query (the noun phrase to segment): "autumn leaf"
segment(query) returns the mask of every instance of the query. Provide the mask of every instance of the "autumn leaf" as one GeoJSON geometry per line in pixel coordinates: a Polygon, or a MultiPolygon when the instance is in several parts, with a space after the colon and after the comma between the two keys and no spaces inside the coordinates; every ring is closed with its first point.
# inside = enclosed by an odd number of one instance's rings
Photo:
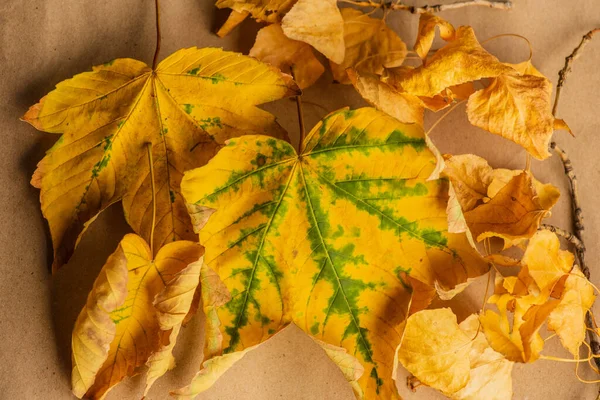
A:
{"type": "Polygon", "coordinates": [[[337,63],[332,59],[331,66],[334,78],[338,82],[347,84],[351,83],[346,73],[347,68],[353,68],[360,73],[382,74],[385,68],[399,67],[403,62],[406,55],[406,46],[396,33],[388,27],[383,19],[372,18],[358,10],[350,8],[343,8],[341,12],[344,22],[345,57],[342,62],[337,63]]]}
{"type": "Polygon", "coordinates": [[[115,385],[125,377],[135,375],[152,354],[161,354],[151,359],[148,386],[172,365],[171,349],[176,337],[170,336],[170,330],[178,327],[188,311],[195,288],[198,284],[198,275],[177,275],[202,256],[203,250],[199,244],[187,241],[179,241],[165,245],[154,258],[147,243],[137,235],[129,234],[124,237],[116,251],[109,258],[96,281],[85,306],[77,319],[72,335],[72,354],[73,368],[72,379],[73,393],[78,397],[100,399],[115,385]],[[188,292],[178,290],[184,281],[188,292]],[[162,341],[169,334],[168,345],[162,341]],[[156,295],[158,300],[157,309],[154,304],[156,295]],[[169,286],[172,280],[175,286],[169,286]]]}
{"type": "Polygon", "coordinates": [[[554,130],[554,118],[551,112],[551,98],[552,88],[551,83],[547,78],[531,75],[509,75],[505,74],[492,79],[489,86],[471,95],[467,105],[467,114],[470,122],[474,125],[510,140],[522,146],[534,157],[538,159],[544,159],[550,156],[548,150],[550,140],[554,130]]]}
{"type": "Polygon", "coordinates": [[[423,310],[411,316],[407,319],[402,341],[398,351],[398,361],[424,384],[439,390],[448,395],[456,392],[465,387],[469,381],[470,371],[469,356],[472,338],[466,335],[460,328],[457,322],[456,315],[448,308],[430,310],[423,310]]]}
{"type": "Polygon", "coordinates": [[[541,290],[550,288],[556,284],[562,276],[568,273],[572,269],[574,261],[574,256],[570,251],[560,249],[560,242],[556,234],[545,230],[540,230],[530,240],[521,262],[527,267],[529,274],[541,290]]]}
{"type": "Polygon", "coordinates": [[[342,63],[345,57],[344,32],[344,21],[337,5],[337,0],[298,0],[291,10],[286,14],[282,21],[282,27],[283,31],[287,37],[310,44],[332,61],[338,63],[342,63]]]}
{"type": "Polygon", "coordinates": [[[474,238],[479,241],[492,236],[500,237],[509,242],[518,239],[530,238],[536,233],[541,221],[548,214],[549,209],[543,207],[536,194],[531,175],[527,172],[522,172],[513,178],[488,202],[469,211],[464,214],[467,223],[474,238]]]}
{"type": "Polygon", "coordinates": [[[274,66],[286,73],[293,74],[295,81],[301,89],[307,88],[315,83],[325,70],[324,67],[315,56],[310,45],[296,40],[289,39],[278,24],[273,24],[261,29],[258,33],[254,45],[250,51],[249,55],[274,66]]]}
{"type": "MultiPolygon", "coordinates": [[[[412,289],[408,277],[418,280],[431,288],[438,279],[448,281],[456,277],[447,270],[456,269],[469,276],[488,267],[460,235],[448,234],[446,220],[447,185],[445,180],[427,180],[436,167],[435,155],[427,149],[422,128],[414,124],[404,124],[370,107],[353,111],[343,110],[332,113],[316,126],[304,141],[300,155],[286,142],[262,136],[246,136],[232,140],[206,166],[187,173],[182,183],[182,190],[192,212],[199,216],[200,242],[206,247],[205,263],[223,279],[231,298],[224,306],[205,308],[210,316],[211,344],[207,362],[217,358],[228,365],[228,358],[263,342],[289,324],[294,323],[316,340],[344,348],[359,361],[365,372],[357,381],[365,397],[393,398],[397,396],[392,374],[394,351],[400,340],[402,323],[407,314],[412,289]]],[[[189,386],[176,393],[182,398],[188,398],[206,388],[216,378],[205,368],[189,386]]],[[[414,303],[428,305],[425,296],[433,296],[433,292],[417,288],[420,297],[414,303]]]]}
{"type": "Polygon", "coordinates": [[[272,115],[255,106],[296,93],[297,88],[288,76],[249,57],[216,49],[191,48],[178,51],[160,63],[154,71],[142,62],[130,59],[118,59],[58,84],[56,88],[25,114],[24,119],[39,130],[63,134],[40,163],[32,179],[32,184],[41,189],[41,204],[43,213],[49,223],[54,249],[54,271],[68,261],[81,235],[98,214],[112,204],[122,200],[125,216],[132,229],[148,241],[152,223],[150,172],[148,148],[152,150],[156,180],[157,223],[155,229],[154,249],[158,249],[170,241],[195,238],[179,189],[183,171],[205,164],[228,138],[248,133],[265,134],[283,138],[285,134],[272,115]]]}
{"type": "Polygon", "coordinates": [[[228,18],[225,22],[219,29],[216,33],[218,36],[222,38],[226,36],[249,16],[249,13],[246,11],[240,12],[232,10],[228,18]]]}
{"type": "Polygon", "coordinates": [[[435,15],[430,13],[422,13],[419,19],[418,33],[414,49],[421,59],[426,60],[428,54],[431,48],[435,35],[435,29],[438,28],[441,38],[447,41],[454,39],[455,31],[454,27],[450,23],[435,15]]]}
{"type": "Polygon", "coordinates": [[[476,38],[472,28],[467,26],[461,26],[456,31],[455,38],[433,54],[427,61],[426,65],[409,71],[398,79],[396,84],[406,92],[418,96],[433,97],[449,87],[485,78],[490,78],[506,74],[517,73],[514,69],[502,63],[495,57],[482,48],[476,38]]]}
{"type": "Polygon", "coordinates": [[[469,380],[466,386],[457,392],[453,393],[450,397],[454,399],[463,400],[476,400],[480,399],[499,400],[511,400],[513,393],[512,386],[512,372],[514,363],[508,360],[501,354],[492,349],[481,330],[478,316],[473,314],[459,324],[460,329],[470,338],[472,338],[471,349],[469,354],[470,368],[469,380]]]}
{"type": "Polygon", "coordinates": [[[280,22],[282,17],[288,12],[297,1],[298,0],[217,0],[215,5],[219,8],[229,8],[238,13],[243,14],[249,14],[257,20],[269,23],[275,23],[280,22]]]}
{"type": "Polygon", "coordinates": [[[399,92],[386,83],[381,81],[377,75],[371,74],[358,74],[353,68],[346,71],[351,82],[362,97],[370,104],[380,110],[404,123],[416,123],[423,126],[423,121],[424,107],[422,102],[418,97],[408,94],[399,92]]]}
{"type": "Polygon", "coordinates": [[[579,349],[585,338],[587,330],[585,320],[586,315],[592,306],[596,298],[593,287],[585,277],[577,266],[574,266],[566,280],[564,289],[559,303],[549,316],[548,321],[548,329],[555,331],[564,347],[576,357],[579,357],[579,349]]]}
{"type": "Polygon", "coordinates": [[[445,168],[442,174],[451,180],[459,203],[464,212],[470,211],[482,203],[487,196],[487,190],[493,179],[492,174],[493,170],[489,165],[486,160],[478,156],[470,154],[454,155],[445,157],[445,168]]]}

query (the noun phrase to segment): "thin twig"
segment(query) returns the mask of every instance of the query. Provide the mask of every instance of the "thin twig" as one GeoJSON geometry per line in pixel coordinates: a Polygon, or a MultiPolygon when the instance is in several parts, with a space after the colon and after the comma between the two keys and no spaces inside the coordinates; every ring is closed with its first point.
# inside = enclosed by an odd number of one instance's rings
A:
{"type": "Polygon", "coordinates": [[[546,224],[542,224],[539,229],[542,230],[547,230],[552,232],[562,237],[568,241],[576,247],[578,251],[581,250],[585,250],[583,243],[572,233],[562,229],[553,225],[546,224]]]}
{"type": "Polygon", "coordinates": [[[464,1],[448,4],[426,5],[427,6],[418,7],[406,5],[400,2],[385,1],[379,2],[375,2],[371,0],[366,1],[344,0],[339,0],[340,2],[354,5],[360,7],[366,7],[381,8],[391,10],[400,10],[407,11],[413,14],[421,14],[429,12],[435,13],[470,6],[482,6],[496,9],[507,10],[511,9],[513,5],[511,0],[476,0],[464,1]]]}
{"type": "MultiPolygon", "coordinates": [[[[577,255],[582,272],[587,279],[590,279],[590,271],[585,259],[585,243],[583,237],[584,228],[582,210],[578,192],[578,188],[577,179],[571,162],[566,152],[563,150],[554,141],[549,145],[558,155],[563,163],[564,171],[569,180],[570,186],[574,224],[575,231],[574,234],[581,244],[581,246],[576,248],[577,255]]],[[[582,51],[595,34],[600,31],[600,27],[590,31],[582,37],[581,41],[571,54],[565,58],[565,64],[562,70],[560,71],[552,113],[556,118],[562,88],[568,75],[571,71],[573,62],[580,56],[582,51]]],[[[589,344],[594,355],[600,355],[600,345],[597,334],[593,330],[588,332],[589,344]]],[[[593,318],[590,310],[586,315],[586,324],[588,328],[593,328],[593,318]]],[[[594,358],[596,364],[600,369],[600,358],[594,358]]]]}
{"type": "Polygon", "coordinates": [[[558,83],[556,88],[556,92],[555,99],[552,112],[555,117],[557,112],[561,91],[563,86],[569,73],[571,72],[573,63],[581,54],[581,53],[587,44],[591,40],[595,33],[600,32],[600,27],[592,30],[583,36],[581,41],[577,47],[573,51],[570,55],[565,58],[565,64],[563,68],[559,73],[559,78],[558,83]]]}
{"type": "Polygon", "coordinates": [[[152,201],[152,222],[150,234],[150,245],[151,253],[154,257],[153,247],[154,243],[154,234],[156,215],[156,201],[155,180],[153,163],[152,148],[152,143],[147,143],[147,146],[149,165],[151,179],[152,201]]]}
{"type": "Polygon", "coordinates": [[[156,47],[153,59],[153,70],[156,69],[157,64],[158,60],[158,56],[160,51],[161,45],[161,41],[160,18],[160,13],[159,0],[155,0],[155,4],[156,26],[156,47]]]}
{"type": "MultiPolygon", "coordinates": [[[[305,133],[305,127],[303,117],[303,111],[302,104],[301,95],[297,95],[299,96],[295,96],[295,99],[297,107],[298,118],[299,124],[299,128],[300,132],[299,133],[298,154],[300,154],[302,150],[302,144],[304,139],[305,133]]],[[[294,67],[292,65],[291,72],[292,76],[295,81],[294,67]]]]}

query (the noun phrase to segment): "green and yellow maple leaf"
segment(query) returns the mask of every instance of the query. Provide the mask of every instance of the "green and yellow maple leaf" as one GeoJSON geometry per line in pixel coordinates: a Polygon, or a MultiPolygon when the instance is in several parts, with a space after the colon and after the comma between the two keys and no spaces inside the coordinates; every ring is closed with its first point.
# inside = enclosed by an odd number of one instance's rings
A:
{"type": "MultiPolygon", "coordinates": [[[[413,290],[412,279],[432,287],[436,284],[451,288],[487,271],[487,264],[481,260],[464,235],[447,233],[446,211],[448,184],[446,180],[427,180],[436,168],[436,156],[427,148],[425,134],[419,125],[402,123],[372,108],[341,110],[329,115],[316,126],[306,138],[299,156],[289,143],[264,136],[245,136],[232,140],[206,166],[186,173],[182,183],[182,191],[206,249],[205,261],[207,268],[221,277],[224,287],[211,283],[217,299],[204,295],[209,345],[205,349],[205,364],[190,386],[174,393],[180,398],[191,398],[208,387],[246,352],[263,342],[289,324],[294,323],[316,340],[343,348],[362,365],[364,372],[354,387],[357,397],[390,399],[398,397],[392,375],[395,350],[400,340],[402,323],[407,315],[411,296],[424,297],[414,299],[411,313],[427,306],[434,294],[433,290],[413,290]]],[[[354,383],[358,369],[338,354],[333,359],[343,362],[347,378],[354,383]]]]}
{"type": "Polygon", "coordinates": [[[272,115],[255,106],[289,95],[297,90],[290,77],[252,58],[218,49],[189,48],[178,51],[164,60],[153,70],[142,62],[130,59],[118,59],[58,84],[56,88],[25,114],[24,119],[38,129],[52,133],[62,133],[61,137],[40,163],[32,179],[32,184],[41,189],[41,204],[43,213],[49,223],[54,247],[54,270],[68,261],[81,235],[98,214],[112,204],[122,200],[126,218],[131,227],[148,242],[152,223],[151,212],[152,193],[149,174],[148,147],[152,150],[156,180],[157,223],[153,246],[157,249],[174,240],[195,238],[178,186],[184,171],[203,165],[212,157],[227,139],[246,133],[265,134],[283,138],[285,134],[272,115]]]}

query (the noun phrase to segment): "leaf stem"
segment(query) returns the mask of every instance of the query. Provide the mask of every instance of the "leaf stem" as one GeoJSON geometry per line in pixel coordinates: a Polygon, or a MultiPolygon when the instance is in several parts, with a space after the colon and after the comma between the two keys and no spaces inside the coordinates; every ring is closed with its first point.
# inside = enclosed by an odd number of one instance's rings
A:
{"type": "Polygon", "coordinates": [[[155,70],[157,65],[159,52],[160,52],[161,44],[161,40],[160,17],[160,11],[159,0],[155,0],[155,4],[156,26],[156,47],[153,59],[152,69],[155,70]]]}
{"type": "MultiPolygon", "coordinates": [[[[299,131],[298,154],[300,154],[302,150],[302,146],[305,135],[305,126],[303,118],[303,111],[302,104],[301,95],[297,95],[295,98],[297,109],[299,125],[299,131]]],[[[295,81],[296,78],[294,70],[294,66],[292,66],[291,71],[292,76],[295,81]]]]}
{"type": "Polygon", "coordinates": [[[152,143],[147,143],[148,158],[149,162],[149,166],[151,178],[152,202],[152,222],[150,234],[150,248],[153,257],[154,255],[154,235],[156,216],[156,202],[155,179],[153,163],[152,148],[152,143]]]}

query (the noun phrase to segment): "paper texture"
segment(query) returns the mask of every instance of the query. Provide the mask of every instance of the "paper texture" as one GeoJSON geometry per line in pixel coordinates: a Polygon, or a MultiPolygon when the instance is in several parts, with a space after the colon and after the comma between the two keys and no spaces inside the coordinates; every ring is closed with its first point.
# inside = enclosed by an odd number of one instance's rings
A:
{"type": "MultiPolygon", "coordinates": [[[[53,278],[49,273],[51,246],[47,227],[39,208],[39,191],[28,184],[36,164],[58,136],[41,133],[17,119],[60,81],[114,58],[129,57],[151,62],[155,41],[153,1],[147,0],[3,0],[0,5],[0,120],[3,141],[0,147],[0,270],[0,400],[70,399],[70,336],[73,325],[100,268],[125,232],[129,232],[118,204],[102,214],[85,235],[72,260],[53,278]]],[[[292,327],[243,359],[207,392],[197,398],[204,400],[353,399],[352,392],[343,377],[318,346],[296,328],[292,327]]],[[[479,7],[447,12],[442,15],[455,25],[472,24],[480,40],[503,33],[518,33],[529,38],[534,48],[534,65],[555,82],[558,70],[584,33],[600,24],[600,7],[595,0],[568,2],[560,0],[515,0],[515,10],[508,12],[479,7]]],[[[600,213],[597,199],[600,176],[598,157],[600,122],[597,94],[600,89],[600,37],[586,48],[583,57],[575,61],[573,71],[564,89],[558,116],[568,122],[578,138],[559,131],[554,138],[570,153],[578,177],[586,224],[586,237],[593,282],[600,286],[600,213]]],[[[163,57],[180,48],[192,46],[215,46],[248,52],[259,25],[248,20],[223,40],[212,33],[228,14],[213,7],[213,0],[162,0],[163,57]]],[[[494,167],[523,168],[526,153],[515,144],[469,126],[462,104],[436,128],[433,138],[442,151],[457,154],[471,152],[485,157],[494,167]]],[[[574,374],[574,364],[539,361],[532,365],[517,365],[514,371],[514,399],[594,399],[598,386],[579,383],[574,374]]],[[[166,399],[169,391],[187,384],[200,365],[202,343],[202,317],[184,329],[176,351],[179,366],[155,384],[147,399],[166,399]]],[[[327,113],[343,106],[359,107],[363,104],[352,87],[333,84],[330,72],[304,94],[305,124],[310,127],[327,113]]],[[[539,180],[557,185],[563,194],[549,222],[570,229],[570,204],[567,185],[559,159],[555,156],[544,162],[533,161],[533,170],[539,180]]],[[[503,61],[516,62],[527,59],[527,43],[507,36],[485,45],[503,61]]],[[[388,15],[388,21],[411,48],[417,29],[418,17],[401,11],[388,15]]],[[[297,141],[297,117],[292,99],[266,106],[297,141]]],[[[108,399],[140,399],[143,391],[143,379],[139,376],[125,381],[109,394],[108,399]]],[[[485,277],[462,299],[469,309],[459,314],[459,320],[481,307],[485,277]]],[[[412,393],[405,388],[405,371],[398,380],[404,399],[437,399],[443,397],[424,387],[412,393]]],[[[545,354],[568,357],[555,338],[548,342],[545,354]]],[[[582,376],[594,379],[587,366],[582,366],[582,376]]],[[[429,126],[441,113],[426,119],[429,126]]]]}

